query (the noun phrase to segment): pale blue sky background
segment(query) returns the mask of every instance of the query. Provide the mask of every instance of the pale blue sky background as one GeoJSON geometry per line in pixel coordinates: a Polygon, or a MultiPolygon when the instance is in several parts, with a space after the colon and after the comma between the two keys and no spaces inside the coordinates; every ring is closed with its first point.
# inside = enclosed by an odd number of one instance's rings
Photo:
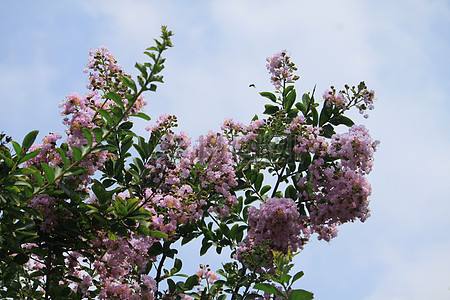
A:
{"type": "MultiPolygon", "coordinates": [[[[248,85],[255,82],[258,90],[270,89],[264,64],[265,57],[281,49],[287,49],[299,66],[301,78],[297,88],[303,91],[310,90],[316,83],[320,92],[331,84],[338,86],[363,80],[378,93],[376,109],[365,123],[371,130],[373,136],[382,142],[371,178],[373,184],[372,217],[364,224],[359,223],[343,226],[338,237],[330,243],[312,241],[298,258],[298,268],[306,271],[301,287],[314,291],[318,300],[450,299],[450,129],[448,96],[450,91],[450,5],[448,0],[346,1],[108,1],[0,1],[0,129],[20,140],[30,129],[38,129],[43,133],[63,130],[57,106],[66,94],[83,91],[87,82],[82,71],[86,63],[88,49],[103,45],[108,46],[124,67],[130,70],[135,60],[145,59],[141,52],[159,32],[159,25],[166,24],[175,31],[174,46],[168,54],[165,85],[148,97],[147,112],[153,116],[163,113],[176,113],[179,117],[181,127],[194,137],[218,126],[224,118],[232,117],[245,122],[256,112],[261,113],[263,102],[248,85]]],[[[222,258],[208,255],[200,262],[218,264],[222,258]]],[[[192,248],[183,254],[197,263],[192,248]]]]}

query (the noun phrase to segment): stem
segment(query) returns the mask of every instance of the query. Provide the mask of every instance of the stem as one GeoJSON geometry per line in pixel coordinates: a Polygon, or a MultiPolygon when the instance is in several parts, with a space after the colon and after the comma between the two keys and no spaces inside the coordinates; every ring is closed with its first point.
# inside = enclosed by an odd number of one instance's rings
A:
{"type": "Polygon", "coordinates": [[[273,191],[271,197],[274,197],[281,182],[283,178],[283,174],[285,170],[286,166],[285,164],[282,169],[280,174],[278,174],[278,178],[273,191]]]}
{"type": "MultiPolygon", "coordinates": [[[[159,284],[162,279],[161,276],[162,269],[165,261],[167,257],[166,253],[164,252],[162,257],[160,261],[157,269],[157,273],[155,278],[156,284],[156,290],[155,294],[157,295],[159,290],[159,284]]],[[[171,243],[169,242],[164,242],[163,249],[164,249],[170,246],[171,243]]]]}
{"type": "Polygon", "coordinates": [[[242,279],[245,275],[247,270],[245,266],[243,266],[243,268],[241,270],[241,278],[238,282],[234,290],[233,289],[233,294],[231,300],[236,300],[236,295],[237,297],[240,287],[241,287],[240,284],[242,280],[242,279]]]}
{"type": "Polygon", "coordinates": [[[50,299],[49,291],[50,289],[50,279],[49,279],[51,271],[51,250],[49,249],[48,257],[45,259],[46,273],[45,287],[44,288],[45,294],[45,298],[46,300],[50,299]]]}

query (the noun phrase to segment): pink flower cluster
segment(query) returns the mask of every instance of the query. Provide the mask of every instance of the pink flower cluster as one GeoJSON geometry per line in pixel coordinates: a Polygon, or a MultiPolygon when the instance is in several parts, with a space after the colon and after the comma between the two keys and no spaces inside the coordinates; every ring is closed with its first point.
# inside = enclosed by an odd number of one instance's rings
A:
{"type": "Polygon", "coordinates": [[[328,147],[328,142],[324,137],[320,135],[321,131],[320,127],[316,127],[309,125],[303,124],[303,118],[299,117],[293,120],[289,127],[288,131],[295,134],[296,143],[293,148],[293,150],[296,154],[300,154],[309,152],[321,156],[326,155],[328,147]]]}
{"type": "Polygon", "coordinates": [[[29,206],[34,209],[41,213],[43,218],[42,222],[40,225],[40,229],[44,232],[50,232],[56,225],[58,220],[55,211],[55,207],[56,199],[47,195],[39,195],[31,199],[29,206]]]}
{"type": "Polygon", "coordinates": [[[85,72],[88,73],[89,79],[88,89],[95,91],[101,91],[105,93],[112,90],[119,91],[118,94],[122,94],[126,91],[126,87],[122,83],[120,79],[121,76],[125,75],[121,67],[117,63],[115,57],[111,54],[107,48],[102,47],[100,48],[91,50],[89,54],[89,60],[85,72]]]}
{"type": "MultiPolygon", "coordinates": [[[[68,127],[66,131],[67,137],[67,143],[72,147],[79,147],[86,146],[88,142],[84,136],[82,130],[83,128],[91,130],[100,126],[100,115],[96,113],[100,109],[109,109],[115,105],[113,101],[109,100],[102,101],[96,92],[91,92],[86,96],[82,97],[78,95],[72,95],[68,96],[65,102],[61,104],[62,109],[62,113],[65,117],[63,122],[68,127]]],[[[82,180],[84,184],[89,182],[88,177],[93,174],[104,165],[109,156],[108,152],[104,151],[100,151],[88,155],[80,165],[86,169],[87,173],[82,180]]],[[[67,155],[72,156],[70,152],[67,155]]]]}
{"type": "Polygon", "coordinates": [[[292,83],[299,78],[294,73],[297,69],[295,65],[291,60],[290,56],[288,55],[286,51],[281,51],[266,59],[267,62],[266,67],[270,74],[272,83],[278,91],[285,83],[292,83]]]}
{"type": "Polygon", "coordinates": [[[229,119],[225,120],[221,128],[225,136],[229,139],[230,145],[234,150],[238,151],[242,151],[246,150],[255,151],[257,150],[258,145],[256,144],[258,135],[263,131],[266,124],[266,120],[254,120],[248,125],[244,125],[229,119]]]}
{"type": "Polygon", "coordinates": [[[225,202],[220,204],[218,203],[212,208],[222,216],[228,215],[230,207],[236,203],[236,198],[231,192],[232,188],[237,186],[237,181],[234,167],[235,163],[229,147],[228,140],[221,134],[210,132],[208,135],[200,137],[196,146],[186,156],[188,164],[188,169],[194,170],[199,178],[202,188],[214,191],[220,194],[225,198],[225,202]]]}
{"type": "Polygon", "coordinates": [[[200,265],[200,269],[196,272],[197,277],[198,275],[199,281],[204,280],[211,284],[212,284],[219,279],[218,278],[217,274],[213,271],[211,269],[209,266],[210,265],[200,265]]]}
{"type": "Polygon", "coordinates": [[[248,235],[249,239],[253,239],[256,244],[267,242],[270,244],[271,249],[287,253],[290,249],[293,253],[303,246],[302,238],[300,236],[302,232],[306,232],[304,226],[304,221],[298,211],[297,205],[292,199],[286,198],[270,198],[261,204],[260,208],[250,207],[248,217],[249,228],[248,235]]]}
{"type": "Polygon", "coordinates": [[[361,172],[368,173],[371,171],[373,164],[373,156],[379,142],[372,139],[367,129],[362,125],[353,125],[347,133],[333,135],[330,146],[328,150],[329,155],[332,157],[341,159],[342,166],[347,167],[353,170],[361,170],[361,172]]]}
{"type": "Polygon", "coordinates": [[[59,135],[54,133],[50,133],[50,134],[44,137],[41,144],[36,144],[30,147],[30,151],[34,151],[40,149],[40,151],[38,155],[25,163],[28,166],[34,165],[36,166],[42,163],[46,163],[53,167],[59,165],[61,162],[61,158],[59,154],[55,151],[56,143],[62,137],[59,135]]]}
{"type": "MultiPolygon", "coordinates": [[[[322,159],[318,159],[310,166],[311,178],[310,183],[312,184],[314,195],[308,205],[308,210],[310,214],[310,220],[313,225],[337,225],[358,219],[364,222],[369,215],[368,198],[371,192],[371,187],[366,177],[362,173],[343,166],[338,163],[334,166],[324,167],[322,159]]],[[[309,195],[303,194],[308,199],[309,195]]]]}
{"type": "Polygon", "coordinates": [[[102,286],[101,288],[100,299],[153,299],[153,293],[156,287],[156,281],[145,273],[145,268],[147,264],[152,258],[147,255],[148,251],[155,241],[153,238],[144,236],[133,236],[129,238],[122,237],[112,240],[106,237],[100,237],[96,244],[101,249],[107,249],[106,253],[99,257],[94,263],[94,267],[99,277],[102,286]]]}
{"type": "Polygon", "coordinates": [[[337,92],[336,94],[336,90],[332,89],[331,89],[324,91],[323,98],[324,100],[329,102],[335,105],[336,107],[341,108],[345,108],[345,107],[348,103],[347,99],[346,99],[342,93],[343,92],[337,92]]]}
{"type": "Polygon", "coordinates": [[[320,128],[304,124],[304,119],[300,117],[293,120],[289,126],[288,132],[295,135],[296,143],[293,148],[295,153],[315,153],[315,158],[308,169],[309,176],[302,176],[298,182],[301,193],[301,199],[306,205],[309,214],[308,223],[309,232],[318,234],[319,239],[329,240],[337,235],[337,226],[343,223],[358,220],[365,221],[369,215],[368,201],[371,191],[371,187],[365,175],[371,171],[373,163],[373,156],[378,142],[372,140],[366,128],[361,125],[354,125],[346,132],[333,135],[331,139],[327,139],[320,135],[320,128]]]}
{"type": "Polygon", "coordinates": [[[171,192],[161,193],[156,193],[147,188],[144,208],[145,208],[152,214],[151,221],[152,228],[166,233],[170,236],[176,233],[176,230],[179,225],[188,223],[200,219],[203,214],[203,210],[206,205],[206,201],[198,197],[193,192],[192,188],[188,185],[182,185],[178,187],[174,186],[171,187],[171,192]]]}
{"type": "Polygon", "coordinates": [[[173,115],[164,114],[159,116],[157,120],[155,125],[149,126],[146,127],[146,130],[152,133],[157,131],[162,132],[170,131],[171,129],[172,128],[176,126],[177,121],[177,117],[173,115]]]}

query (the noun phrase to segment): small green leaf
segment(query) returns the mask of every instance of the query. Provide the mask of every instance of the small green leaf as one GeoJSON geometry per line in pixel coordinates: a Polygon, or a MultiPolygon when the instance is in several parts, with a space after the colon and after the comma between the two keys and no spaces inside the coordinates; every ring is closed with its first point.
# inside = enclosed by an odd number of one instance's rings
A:
{"type": "Polygon", "coordinates": [[[146,114],[142,112],[138,112],[140,113],[133,114],[130,116],[137,117],[143,119],[147,121],[150,121],[151,119],[151,117],[146,114]]]}
{"type": "Polygon", "coordinates": [[[35,157],[40,153],[41,149],[37,149],[37,150],[30,152],[25,155],[20,159],[19,163],[22,163],[27,161],[35,157]]]}
{"type": "Polygon", "coordinates": [[[130,88],[135,92],[137,91],[136,85],[135,83],[130,77],[126,76],[122,76],[121,79],[122,83],[126,86],[130,88]]]}
{"type": "Polygon", "coordinates": [[[10,143],[12,143],[14,150],[17,156],[20,156],[22,153],[22,148],[17,142],[13,141],[10,143]]]}
{"type": "Polygon", "coordinates": [[[199,277],[196,275],[192,275],[186,280],[184,284],[184,288],[187,290],[190,290],[195,286],[199,284],[199,277]]]}
{"type": "Polygon", "coordinates": [[[201,256],[205,254],[212,245],[212,243],[210,242],[206,242],[205,244],[204,242],[200,250],[200,254],[201,256]]]}
{"type": "Polygon", "coordinates": [[[325,123],[329,121],[331,117],[333,112],[332,105],[326,101],[327,102],[324,102],[320,115],[319,120],[319,126],[323,126],[325,123]]]}
{"type": "Polygon", "coordinates": [[[70,163],[69,159],[67,158],[66,153],[63,149],[59,148],[56,149],[56,150],[60,156],[62,161],[63,161],[64,166],[67,167],[70,163]]]}
{"type": "Polygon", "coordinates": [[[150,230],[149,235],[150,236],[157,238],[163,239],[167,239],[168,237],[169,236],[165,233],[160,231],[154,230],[150,230]]]}
{"type": "Polygon", "coordinates": [[[21,253],[17,254],[14,258],[14,262],[20,265],[22,265],[26,263],[27,261],[28,263],[29,258],[26,254],[21,253]]]}
{"type": "Polygon", "coordinates": [[[290,110],[292,107],[294,103],[296,98],[296,94],[295,89],[292,89],[292,91],[288,93],[285,99],[284,107],[286,110],[290,110]]]}
{"type": "Polygon", "coordinates": [[[122,99],[117,93],[113,92],[108,92],[104,97],[107,99],[109,99],[115,102],[119,107],[124,108],[124,104],[122,99]]]}
{"type": "Polygon", "coordinates": [[[279,112],[279,107],[277,106],[267,104],[266,103],[265,108],[264,114],[271,115],[275,114],[278,110],[279,112]]]}
{"type": "Polygon", "coordinates": [[[86,128],[83,127],[81,130],[84,137],[86,138],[88,146],[92,146],[93,140],[93,136],[91,132],[86,128]]]}
{"type": "Polygon", "coordinates": [[[281,292],[274,286],[270,284],[266,283],[258,283],[254,285],[254,287],[255,289],[260,290],[272,295],[278,295],[282,296],[281,292]]]}
{"type": "Polygon", "coordinates": [[[303,277],[304,273],[303,271],[300,271],[298,272],[294,275],[292,279],[292,283],[296,282],[298,280],[302,277],[303,277]]]}
{"type": "Polygon", "coordinates": [[[27,150],[31,147],[35,140],[39,132],[40,131],[35,130],[30,132],[25,136],[25,137],[22,143],[22,148],[24,152],[29,151],[27,150]]]}
{"type": "Polygon", "coordinates": [[[262,195],[266,194],[271,188],[271,187],[270,185],[266,185],[262,187],[260,193],[262,195]]]}
{"type": "Polygon", "coordinates": [[[273,93],[269,92],[260,92],[259,94],[264,97],[274,102],[277,102],[277,98],[273,93]]]}
{"type": "Polygon", "coordinates": [[[314,299],[314,294],[305,290],[299,289],[295,289],[297,290],[293,290],[290,292],[288,300],[310,300],[314,299]]]}
{"type": "Polygon", "coordinates": [[[290,198],[294,200],[298,199],[297,198],[297,192],[296,188],[292,185],[290,185],[286,188],[285,192],[285,196],[286,198],[290,198]]]}
{"type": "Polygon", "coordinates": [[[354,122],[349,118],[343,115],[339,115],[334,117],[330,120],[330,123],[337,126],[338,125],[342,124],[348,126],[346,127],[350,127],[354,125],[354,122]]]}
{"type": "Polygon", "coordinates": [[[258,173],[257,178],[256,176],[255,185],[254,183],[256,191],[259,191],[261,188],[263,182],[264,176],[262,173],[258,173]]]}
{"type": "Polygon", "coordinates": [[[53,183],[55,179],[55,172],[53,168],[51,167],[46,163],[42,163],[41,165],[44,172],[46,178],[49,183],[53,183]]]}
{"type": "Polygon", "coordinates": [[[72,147],[72,154],[75,161],[77,161],[81,160],[82,154],[82,152],[80,148],[76,147],[72,147]]]}

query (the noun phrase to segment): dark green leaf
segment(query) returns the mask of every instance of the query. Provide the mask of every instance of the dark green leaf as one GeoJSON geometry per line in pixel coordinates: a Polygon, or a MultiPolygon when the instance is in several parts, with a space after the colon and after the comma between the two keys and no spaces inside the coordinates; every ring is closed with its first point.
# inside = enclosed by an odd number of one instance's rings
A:
{"type": "Polygon", "coordinates": [[[274,102],[278,101],[277,100],[277,98],[273,93],[269,92],[260,92],[260,95],[274,102]]]}
{"type": "Polygon", "coordinates": [[[292,89],[292,91],[288,93],[285,99],[284,107],[286,110],[290,110],[292,107],[294,103],[296,98],[296,94],[295,89],[292,89]]]}
{"type": "Polygon", "coordinates": [[[264,114],[271,115],[275,114],[279,109],[279,107],[277,106],[267,104],[266,103],[265,108],[264,114]]]}
{"type": "Polygon", "coordinates": [[[310,300],[314,299],[313,293],[300,289],[296,289],[298,290],[293,290],[290,292],[288,300],[310,300]]]}
{"type": "Polygon", "coordinates": [[[138,112],[140,113],[133,114],[130,116],[137,117],[143,119],[147,121],[150,121],[151,119],[151,117],[146,114],[142,112],[138,112]]]}
{"type": "Polygon", "coordinates": [[[44,172],[46,178],[49,183],[53,183],[55,179],[55,172],[53,168],[51,167],[46,163],[42,163],[41,165],[44,172]]]}
{"type": "Polygon", "coordinates": [[[150,230],[149,236],[150,236],[161,239],[167,239],[168,237],[169,236],[165,233],[160,231],[154,230],[150,230]]]}
{"type": "Polygon", "coordinates": [[[254,287],[255,289],[260,290],[272,295],[282,295],[280,291],[274,286],[270,284],[266,283],[258,283],[254,285],[254,287]]]}
{"type": "Polygon", "coordinates": [[[293,283],[300,279],[304,274],[304,272],[302,271],[297,272],[295,275],[294,275],[292,279],[292,283],[293,283]]]}
{"type": "Polygon", "coordinates": [[[343,115],[339,115],[334,117],[329,122],[336,126],[342,124],[348,126],[346,127],[350,127],[354,125],[354,122],[349,118],[343,115]]]}
{"type": "Polygon", "coordinates": [[[25,137],[22,143],[22,148],[24,152],[27,152],[30,147],[31,147],[35,140],[39,132],[40,131],[35,130],[30,132],[25,136],[25,137]]]}
{"type": "Polygon", "coordinates": [[[106,99],[109,99],[114,101],[119,107],[124,108],[124,104],[122,99],[117,93],[113,92],[108,92],[105,96],[106,99]]]}
{"type": "Polygon", "coordinates": [[[332,106],[329,102],[325,101],[322,108],[319,119],[319,126],[323,126],[325,123],[329,121],[332,115],[332,106]]]}

